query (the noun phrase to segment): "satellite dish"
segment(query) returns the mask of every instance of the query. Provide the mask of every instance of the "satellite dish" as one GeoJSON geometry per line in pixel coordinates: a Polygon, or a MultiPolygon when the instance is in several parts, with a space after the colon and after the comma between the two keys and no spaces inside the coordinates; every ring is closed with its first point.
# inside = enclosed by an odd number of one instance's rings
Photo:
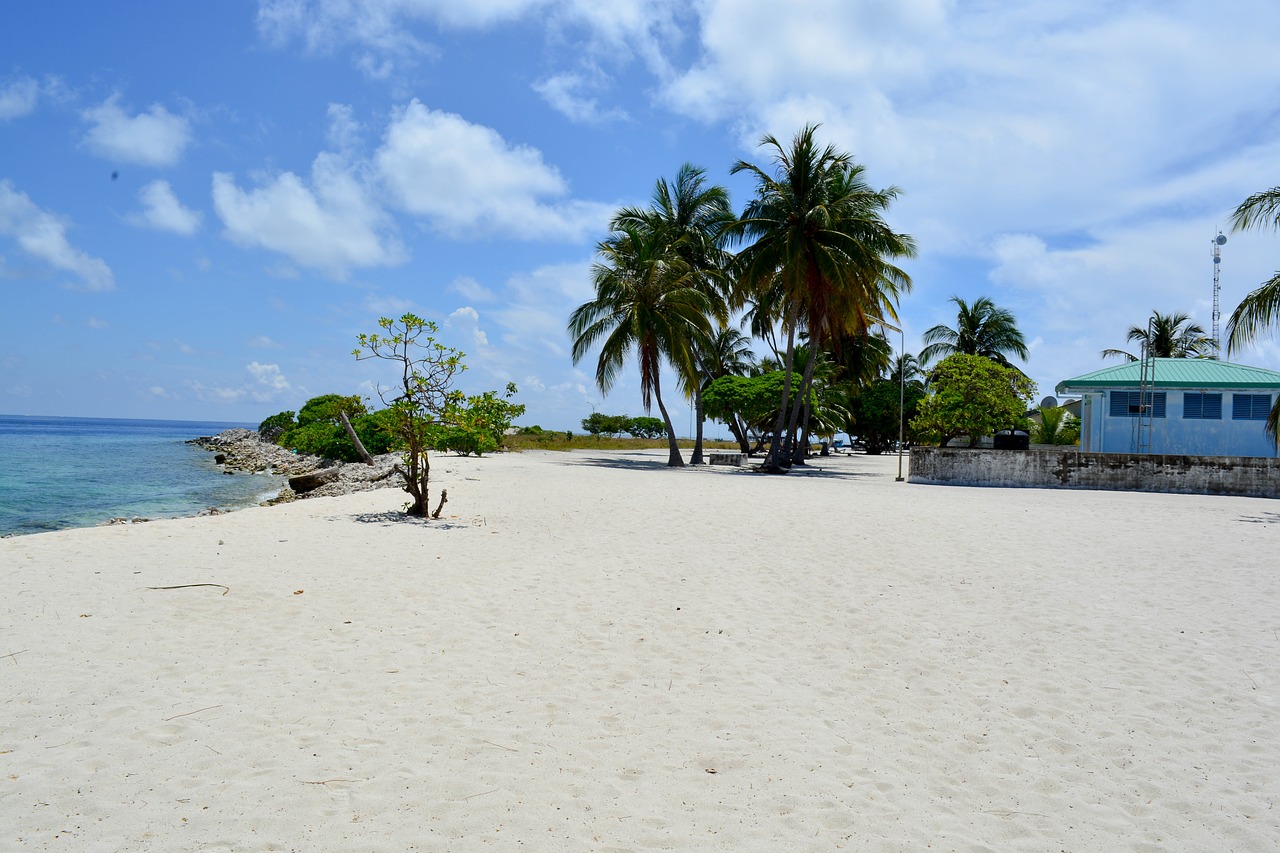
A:
{"type": "Polygon", "coordinates": [[[1221,258],[1215,255],[1213,259],[1214,264],[1220,264],[1221,262],[1221,258]]]}
{"type": "Polygon", "coordinates": [[[1043,398],[1040,403],[1040,406],[1046,408],[1054,408],[1058,406],[1058,401],[1054,396],[1050,395],[1043,398]]]}
{"type": "Polygon", "coordinates": [[[1219,234],[1216,238],[1216,243],[1221,246],[1227,242],[1227,238],[1223,234],[1219,234]]]}

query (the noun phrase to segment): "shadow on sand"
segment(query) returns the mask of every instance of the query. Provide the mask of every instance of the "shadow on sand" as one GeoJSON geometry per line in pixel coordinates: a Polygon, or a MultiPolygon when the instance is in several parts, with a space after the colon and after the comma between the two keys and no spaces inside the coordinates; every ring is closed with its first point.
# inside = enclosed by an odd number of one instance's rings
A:
{"type": "MultiPolygon", "coordinates": [[[[580,456],[575,454],[564,460],[567,464],[632,471],[681,470],[668,468],[665,455],[621,451],[613,455],[602,455],[580,456]]],[[[805,477],[828,479],[862,480],[884,478],[883,473],[851,471],[820,458],[816,458],[805,465],[793,467],[789,473],[783,476],[790,478],[805,477]]],[[[760,459],[756,458],[747,464],[736,467],[702,465],[696,470],[713,471],[718,474],[737,475],[759,474],[760,459]]]]}
{"type": "Polygon", "coordinates": [[[388,511],[353,514],[350,518],[358,523],[388,526],[398,524],[416,525],[424,528],[437,529],[449,529],[469,527],[470,525],[448,520],[425,520],[419,517],[411,516],[401,510],[390,510],[388,511]]]}

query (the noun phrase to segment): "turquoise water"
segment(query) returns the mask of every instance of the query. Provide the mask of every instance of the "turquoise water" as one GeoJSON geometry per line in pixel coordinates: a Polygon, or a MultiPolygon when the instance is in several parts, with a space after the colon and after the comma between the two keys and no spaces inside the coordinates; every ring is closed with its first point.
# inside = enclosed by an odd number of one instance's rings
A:
{"type": "Polygon", "coordinates": [[[213,462],[213,454],[183,442],[234,427],[253,428],[257,425],[205,422],[35,417],[0,415],[0,535],[22,534],[93,525],[118,517],[171,517],[193,515],[209,507],[232,509],[252,505],[282,489],[283,478],[262,474],[223,474],[213,462]]]}

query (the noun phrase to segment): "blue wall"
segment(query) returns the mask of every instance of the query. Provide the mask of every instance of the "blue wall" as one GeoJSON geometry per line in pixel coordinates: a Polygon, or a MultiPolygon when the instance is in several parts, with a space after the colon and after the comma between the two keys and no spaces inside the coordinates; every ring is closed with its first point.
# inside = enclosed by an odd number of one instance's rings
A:
{"type": "MultiPolygon", "coordinates": [[[[1276,446],[1266,434],[1264,420],[1233,420],[1233,394],[1250,394],[1269,393],[1272,404],[1280,390],[1236,389],[1160,389],[1157,385],[1156,392],[1165,394],[1165,417],[1152,419],[1150,452],[1157,454],[1221,456],[1278,457],[1276,446]],[[1188,419],[1184,417],[1184,393],[1222,393],[1222,411],[1220,420],[1188,419]]],[[[1113,417],[1110,413],[1110,399],[1112,391],[1089,391],[1083,395],[1081,450],[1085,452],[1128,453],[1137,451],[1135,430],[1138,419],[1134,417],[1113,417]]]]}

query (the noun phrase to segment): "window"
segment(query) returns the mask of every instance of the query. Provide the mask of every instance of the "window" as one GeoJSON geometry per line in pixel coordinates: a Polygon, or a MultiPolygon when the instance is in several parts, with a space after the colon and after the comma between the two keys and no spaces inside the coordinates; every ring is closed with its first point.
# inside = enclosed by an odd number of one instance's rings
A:
{"type": "Polygon", "coordinates": [[[1183,419],[1197,419],[1220,420],[1222,413],[1222,393],[1185,392],[1183,396],[1184,407],[1183,412],[1183,419]]]}
{"type": "Polygon", "coordinates": [[[1233,405],[1232,420],[1266,420],[1271,408],[1271,396],[1267,394],[1238,394],[1233,394],[1233,405]]]}
{"type": "MultiPolygon", "coordinates": [[[[1109,413],[1111,417],[1139,417],[1141,411],[1140,407],[1142,392],[1138,391],[1111,391],[1110,396],[1110,404],[1109,413]]],[[[1154,418],[1166,418],[1166,392],[1147,392],[1147,403],[1150,408],[1150,415],[1154,418]]]]}

